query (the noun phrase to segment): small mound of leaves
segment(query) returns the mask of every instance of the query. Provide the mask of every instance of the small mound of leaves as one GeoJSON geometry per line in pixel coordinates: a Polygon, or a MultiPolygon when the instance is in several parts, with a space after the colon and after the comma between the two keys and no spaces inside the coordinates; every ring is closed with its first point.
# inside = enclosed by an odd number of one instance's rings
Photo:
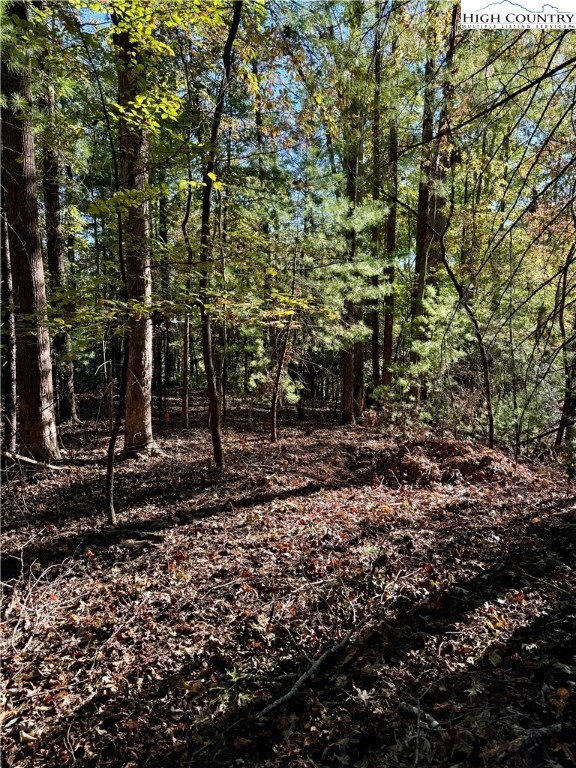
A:
{"type": "Polygon", "coordinates": [[[501,451],[484,448],[470,441],[434,436],[425,436],[421,439],[402,442],[381,453],[376,460],[375,466],[378,476],[387,484],[404,484],[424,486],[434,483],[485,482],[507,482],[521,474],[529,480],[530,471],[525,467],[519,467],[501,451]]]}

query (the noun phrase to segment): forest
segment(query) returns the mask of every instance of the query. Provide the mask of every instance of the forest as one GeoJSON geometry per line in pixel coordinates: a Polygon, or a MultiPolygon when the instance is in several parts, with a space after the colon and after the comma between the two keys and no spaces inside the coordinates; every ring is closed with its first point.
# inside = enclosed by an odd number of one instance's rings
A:
{"type": "Polygon", "coordinates": [[[457,767],[564,768],[576,765],[576,335],[576,35],[571,29],[464,29],[454,0],[2,0],[0,7],[1,87],[2,491],[2,673],[0,703],[3,766],[197,768],[457,767]]]}

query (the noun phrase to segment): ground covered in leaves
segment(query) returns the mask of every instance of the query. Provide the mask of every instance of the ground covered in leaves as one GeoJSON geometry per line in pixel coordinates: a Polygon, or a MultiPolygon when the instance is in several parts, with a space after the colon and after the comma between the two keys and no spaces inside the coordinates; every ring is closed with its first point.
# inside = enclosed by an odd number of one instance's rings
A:
{"type": "Polygon", "coordinates": [[[390,434],[366,427],[339,428],[325,412],[300,425],[284,416],[280,444],[267,443],[263,414],[232,412],[226,429],[227,469],[220,473],[211,466],[206,428],[157,425],[158,444],[166,455],[120,463],[116,480],[121,522],[112,530],[103,520],[105,423],[86,420],[82,426],[62,428],[66,468],[23,473],[14,467],[4,478],[3,608],[2,619],[3,685],[0,719],[3,730],[3,766],[211,767],[222,766],[363,766],[367,768],[453,766],[552,768],[576,765],[576,524],[573,490],[558,466],[517,463],[505,454],[439,433],[390,434]]]}

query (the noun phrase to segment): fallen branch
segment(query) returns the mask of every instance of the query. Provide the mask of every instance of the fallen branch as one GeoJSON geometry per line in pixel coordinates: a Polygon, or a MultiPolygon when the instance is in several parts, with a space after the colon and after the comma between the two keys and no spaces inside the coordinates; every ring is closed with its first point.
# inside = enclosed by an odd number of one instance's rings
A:
{"type": "Polygon", "coordinates": [[[290,690],[285,694],[271,703],[262,710],[258,716],[258,720],[266,717],[269,713],[282,706],[294,698],[305,683],[317,673],[319,669],[327,660],[331,656],[337,653],[346,646],[353,634],[363,622],[359,625],[356,625],[348,632],[344,638],[334,645],[327,648],[321,656],[313,662],[311,666],[298,678],[290,690]]]}
{"type": "Polygon", "coordinates": [[[41,468],[45,468],[60,471],[66,471],[67,467],[61,466],[57,466],[28,458],[18,454],[2,449],[0,453],[3,458],[7,458],[17,462],[21,462],[41,468]]]}

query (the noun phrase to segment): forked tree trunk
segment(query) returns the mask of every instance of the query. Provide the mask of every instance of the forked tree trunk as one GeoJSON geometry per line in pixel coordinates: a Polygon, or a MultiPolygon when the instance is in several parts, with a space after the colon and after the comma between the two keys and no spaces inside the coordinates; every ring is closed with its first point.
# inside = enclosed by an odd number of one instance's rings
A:
{"type": "MultiPolygon", "coordinates": [[[[17,72],[9,65],[7,52],[3,51],[1,71],[3,93],[7,107],[2,108],[2,182],[14,291],[16,343],[16,362],[19,400],[20,440],[23,450],[27,450],[35,458],[48,462],[60,458],[57,437],[52,379],[50,339],[46,322],[46,296],[40,234],[39,229],[34,140],[30,123],[21,114],[30,107],[29,67],[25,67],[17,72]],[[21,103],[17,108],[13,108],[15,98],[21,103]],[[22,107],[21,100],[27,103],[22,107]]],[[[27,5],[23,2],[15,2],[10,12],[17,17],[25,29],[27,21],[27,5]]]]}
{"type": "MultiPolygon", "coordinates": [[[[150,316],[151,284],[149,223],[149,204],[145,197],[145,191],[148,180],[148,141],[145,126],[129,124],[121,113],[118,120],[120,138],[119,149],[121,187],[124,192],[134,190],[141,195],[128,206],[123,215],[123,250],[125,262],[127,299],[139,307],[129,315],[129,351],[125,399],[125,434],[124,453],[135,454],[150,449],[153,444],[152,419],[152,321],[150,316]]],[[[146,93],[146,83],[141,52],[129,28],[131,15],[115,11],[113,15],[114,24],[122,26],[114,35],[118,76],[118,104],[125,110],[132,109],[136,98],[146,93]]]]}

